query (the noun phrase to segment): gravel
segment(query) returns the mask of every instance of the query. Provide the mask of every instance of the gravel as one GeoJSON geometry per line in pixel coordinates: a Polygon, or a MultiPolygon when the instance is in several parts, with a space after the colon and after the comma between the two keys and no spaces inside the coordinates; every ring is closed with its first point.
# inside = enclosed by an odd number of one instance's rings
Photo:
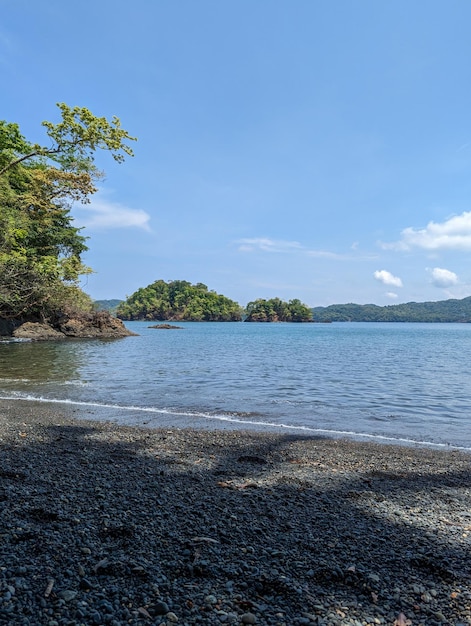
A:
{"type": "Polygon", "coordinates": [[[471,626],[470,560],[471,520],[470,455],[465,453],[253,432],[131,428],[75,418],[83,416],[55,405],[0,401],[0,624],[61,626],[98,625],[200,625],[248,624],[279,626],[361,626],[383,624],[390,626],[471,626]]]}

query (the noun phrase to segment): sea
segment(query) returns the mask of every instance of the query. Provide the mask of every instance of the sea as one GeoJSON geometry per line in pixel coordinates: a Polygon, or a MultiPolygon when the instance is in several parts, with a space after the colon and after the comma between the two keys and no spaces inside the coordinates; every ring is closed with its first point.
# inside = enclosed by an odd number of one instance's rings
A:
{"type": "Polygon", "coordinates": [[[35,342],[14,340],[0,341],[0,399],[12,402],[23,401],[75,406],[81,417],[138,426],[171,428],[244,429],[408,445],[471,451],[471,324],[369,323],[175,323],[181,328],[174,330],[154,329],[151,322],[127,322],[126,326],[138,335],[116,340],[71,340],[60,342],[35,342]]]}

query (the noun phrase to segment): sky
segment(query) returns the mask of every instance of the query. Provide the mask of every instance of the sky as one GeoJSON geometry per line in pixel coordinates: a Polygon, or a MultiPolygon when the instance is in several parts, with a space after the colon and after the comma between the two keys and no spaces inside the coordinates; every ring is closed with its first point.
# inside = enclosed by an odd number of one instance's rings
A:
{"type": "Polygon", "coordinates": [[[83,0],[74,3],[61,0],[0,0],[0,119],[18,123],[27,140],[48,143],[41,121],[59,122],[58,102],[89,108],[96,116],[117,117],[132,136],[135,156],[116,164],[108,153],[96,153],[96,165],[106,173],[89,205],[73,205],[74,222],[89,239],[84,260],[95,272],[82,280],[82,288],[95,299],[123,298],[159,279],[201,282],[243,305],[258,298],[299,299],[310,307],[351,302],[383,305],[471,296],[471,7],[469,0],[355,0],[83,0]]]}

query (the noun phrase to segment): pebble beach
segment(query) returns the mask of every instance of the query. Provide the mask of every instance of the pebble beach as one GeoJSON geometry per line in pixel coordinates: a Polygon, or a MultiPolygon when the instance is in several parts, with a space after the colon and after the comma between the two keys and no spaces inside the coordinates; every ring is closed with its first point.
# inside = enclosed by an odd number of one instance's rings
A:
{"type": "Polygon", "coordinates": [[[21,626],[252,624],[279,626],[367,626],[381,624],[392,626],[471,626],[471,455],[458,451],[446,451],[270,433],[176,429],[147,429],[89,420],[84,412],[61,405],[0,401],[0,623],[21,626]]]}

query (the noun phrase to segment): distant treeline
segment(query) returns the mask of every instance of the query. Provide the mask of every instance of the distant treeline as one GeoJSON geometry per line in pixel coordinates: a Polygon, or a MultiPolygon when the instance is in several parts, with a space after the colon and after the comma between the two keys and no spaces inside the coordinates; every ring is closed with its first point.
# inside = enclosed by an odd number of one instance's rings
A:
{"type": "Polygon", "coordinates": [[[325,307],[316,307],[312,309],[313,319],[317,322],[425,322],[429,323],[446,322],[471,322],[471,296],[463,299],[450,299],[445,301],[416,303],[412,302],[403,304],[383,306],[383,307],[371,304],[364,305],[352,304],[332,305],[325,307]]]}
{"type": "Polygon", "coordinates": [[[266,299],[258,299],[249,303],[245,309],[235,302],[210,290],[202,282],[194,285],[186,281],[169,281],[157,280],[149,286],[139,289],[124,301],[120,300],[99,300],[94,302],[95,308],[109,310],[123,320],[204,321],[295,322],[421,322],[429,323],[464,322],[471,323],[471,297],[443,301],[418,303],[414,302],[396,305],[380,306],[372,304],[362,305],[350,303],[310,308],[297,299],[286,302],[278,298],[266,299]]]}
{"type": "MultiPolygon", "coordinates": [[[[187,281],[168,281],[158,280],[146,287],[139,289],[124,301],[119,303],[116,310],[116,315],[123,320],[162,320],[185,321],[234,321],[261,322],[307,322],[312,321],[311,310],[298,299],[285,302],[278,298],[268,299],[258,299],[249,303],[245,310],[236,302],[224,296],[209,290],[207,286],[201,283],[193,285],[187,281]]],[[[110,301],[101,301],[101,306],[107,306],[110,301]]]]}

